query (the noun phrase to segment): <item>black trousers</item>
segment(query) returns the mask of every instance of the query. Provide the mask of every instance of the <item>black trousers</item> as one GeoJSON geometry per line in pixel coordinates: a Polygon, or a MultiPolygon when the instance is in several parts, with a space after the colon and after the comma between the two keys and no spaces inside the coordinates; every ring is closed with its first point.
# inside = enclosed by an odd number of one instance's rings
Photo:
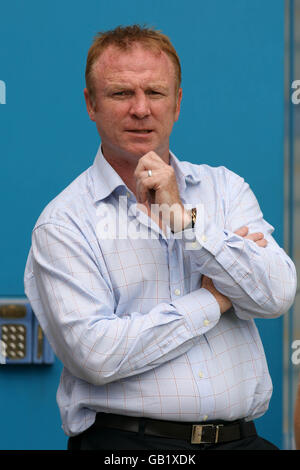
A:
{"type": "Polygon", "coordinates": [[[69,438],[68,443],[68,450],[112,450],[116,451],[121,450],[177,450],[188,451],[211,450],[279,450],[277,447],[268,441],[258,436],[249,437],[226,443],[212,444],[192,444],[187,441],[146,435],[141,432],[132,432],[104,427],[96,423],[79,435],[69,438]]]}

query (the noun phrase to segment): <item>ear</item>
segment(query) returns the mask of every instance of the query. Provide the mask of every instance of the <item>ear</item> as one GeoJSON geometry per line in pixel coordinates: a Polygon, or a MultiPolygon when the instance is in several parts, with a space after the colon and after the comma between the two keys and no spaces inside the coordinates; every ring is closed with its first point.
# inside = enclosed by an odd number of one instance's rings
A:
{"type": "Polygon", "coordinates": [[[182,97],[182,88],[180,88],[178,92],[178,95],[176,103],[175,116],[175,123],[178,120],[180,112],[180,109],[182,97]]]}
{"type": "Polygon", "coordinates": [[[84,90],[84,94],[87,110],[88,113],[91,120],[94,121],[95,121],[95,109],[92,98],[91,97],[86,87],[84,90]]]}

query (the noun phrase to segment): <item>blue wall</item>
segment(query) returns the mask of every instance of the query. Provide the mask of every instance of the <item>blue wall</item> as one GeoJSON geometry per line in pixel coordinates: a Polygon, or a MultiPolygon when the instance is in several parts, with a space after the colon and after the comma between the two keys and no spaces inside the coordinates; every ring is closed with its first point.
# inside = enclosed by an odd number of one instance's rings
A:
{"type": "MultiPolygon", "coordinates": [[[[70,0],[28,1],[17,0],[0,5],[0,79],[6,83],[6,104],[0,104],[0,138],[1,242],[0,296],[23,296],[23,272],[30,244],[31,230],[44,205],[93,162],[99,142],[97,133],[86,112],[83,96],[85,63],[87,51],[96,32],[114,27],[119,24],[144,23],[155,26],[170,36],[181,58],[183,70],[183,100],[180,120],[174,127],[172,149],[181,160],[225,166],[245,177],[256,194],[266,219],[276,227],[275,238],[281,245],[283,240],[283,100],[284,0],[189,0],[183,4],[181,0],[116,0],[112,2],[92,0],[86,2],[70,0]]],[[[0,366],[0,449],[65,449],[66,439],[62,431],[55,397],[61,369],[60,361],[51,366],[0,366]]],[[[278,445],[282,446],[282,319],[258,322],[265,346],[274,385],[274,393],[268,413],[257,421],[259,431],[278,445]]]]}

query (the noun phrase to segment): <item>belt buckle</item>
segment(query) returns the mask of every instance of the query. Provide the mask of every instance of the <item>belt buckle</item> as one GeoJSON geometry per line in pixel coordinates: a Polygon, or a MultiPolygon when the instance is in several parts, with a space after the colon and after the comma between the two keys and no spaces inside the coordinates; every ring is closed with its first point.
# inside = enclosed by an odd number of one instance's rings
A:
{"type": "Polygon", "coordinates": [[[218,442],[219,434],[219,428],[224,425],[218,425],[209,424],[205,425],[192,425],[192,430],[191,443],[194,444],[211,443],[216,443],[218,442]]]}

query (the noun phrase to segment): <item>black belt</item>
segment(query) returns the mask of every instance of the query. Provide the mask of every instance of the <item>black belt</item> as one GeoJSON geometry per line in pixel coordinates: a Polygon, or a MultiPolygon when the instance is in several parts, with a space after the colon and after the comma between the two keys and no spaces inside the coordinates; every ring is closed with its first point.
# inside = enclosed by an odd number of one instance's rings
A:
{"type": "Polygon", "coordinates": [[[232,441],[256,435],[256,429],[253,421],[240,420],[229,422],[224,421],[200,423],[192,424],[194,423],[166,421],[144,418],[137,418],[128,416],[103,413],[97,413],[95,425],[133,432],[138,432],[142,431],[144,434],[153,436],[186,440],[194,444],[202,444],[207,443],[212,444],[232,441]]]}

